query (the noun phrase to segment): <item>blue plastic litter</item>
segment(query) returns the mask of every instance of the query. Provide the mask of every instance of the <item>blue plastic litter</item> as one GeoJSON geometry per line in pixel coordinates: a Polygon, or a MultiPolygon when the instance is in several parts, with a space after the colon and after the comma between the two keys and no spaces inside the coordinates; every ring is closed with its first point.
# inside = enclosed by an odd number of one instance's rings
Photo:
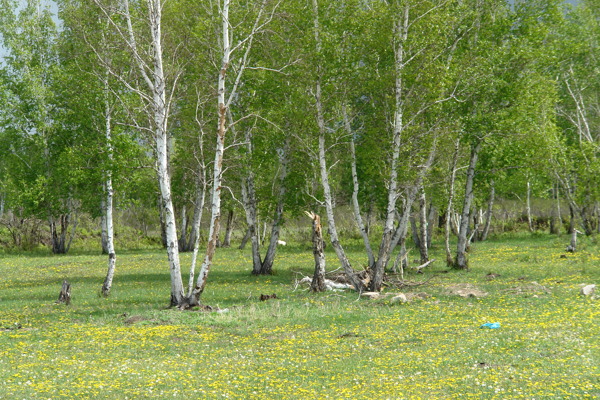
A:
{"type": "Polygon", "coordinates": [[[486,323],[480,326],[480,328],[497,329],[501,328],[500,327],[500,323],[496,323],[498,322],[494,323],[486,323]]]}

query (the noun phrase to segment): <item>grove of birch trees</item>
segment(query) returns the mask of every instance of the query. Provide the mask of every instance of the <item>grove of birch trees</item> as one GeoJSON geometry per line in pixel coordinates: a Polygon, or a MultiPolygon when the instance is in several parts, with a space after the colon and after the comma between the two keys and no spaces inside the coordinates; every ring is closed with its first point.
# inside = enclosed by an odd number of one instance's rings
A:
{"type": "Polygon", "coordinates": [[[407,267],[409,249],[416,246],[421,265],[428,263],[432,237],[443,243],[449,268],[469,269],[468,248],[472,242],[488,238],[497,201],[510,199],[522,201],[527,229],[571,234],[570,251],[576,251],[576,234],[594,235],[600,231],[600,47],[600,8],[595,0],[582,0],[574,7],[557,0],[239,0],[59,0],[55,17],[40,0],[0,0],[0,39],[6,54],[0,68],[0,213],[2,245],[26,250],[45,244],[55,253],[68,253],[82,215],[96,219],[102,234],[98,247],[108,258],[106,278],[100,290],[107,297],[119,273],[115,245],[115,210],[149,210],[166,251],[165,276],[171,279],[170,305],[185,308],[200,304],[218,246],[232,246],[231,233],[236,223],[252,257],[249,273],[266,276],[277,269],[277,246],[288,220],[303,221],[308,230],[320,215],[324,236],[336,255],[327,264],[341,266],[355,290],[381,291],[386,271],[407,267]],[[349,240],[339,227],[340,214],[350,220],[364,251],[364,263],[353,266],[343,245],[349,240]],[[531,199],[544,199],[549,217],[541,222],[532,216],[531,199]],[[192,252],[191,265],[181,266],[180,252],[192,252]]]}

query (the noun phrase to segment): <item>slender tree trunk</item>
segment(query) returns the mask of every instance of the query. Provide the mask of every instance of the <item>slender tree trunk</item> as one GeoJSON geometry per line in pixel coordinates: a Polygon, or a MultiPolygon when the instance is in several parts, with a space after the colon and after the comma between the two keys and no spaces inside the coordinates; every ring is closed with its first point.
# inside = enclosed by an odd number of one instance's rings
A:
{"type": "Polygon", "coordinates": [[[179,250],[180,252],[184,252],[188,249],[187,236],[187,230],[188,230],[187,226],[188,222],[187,209],[186,205],[182,205],[181,212],[181,221],[180,234],[178,242],[179,250]]]}
{"type": "Polygon", "coordinates": [[[416,219],[415,215],[411,213],[411,215],[409,218],[409,220],[411,228],[411,232],[414,245],[417,249],[421,247],[421,240],[419,234],[419,228],[418,228],[416,219]]]}
{"type": "Polygon", "coordinates": [[[262,262],[260,252],[260,246],[258,234],[256,203],[252,172],[250,171],[246,178],[246,182],[242,184],[242,196],[248,229],[250,236],[252,251],[253,266],[252,273],[255,274],[260,274],[262,267],[262,262]]]}
{"type": "Polygon", "coordinates": [[[227,130],[226,124],[228,103],[226,103],[226,98],[225,81],[227,70],[230,64],[230,29],[229,14],[230,0],[224,0],[221,12],[222,18],[222,38],[223,54],[220,73],[218,79],[218,127],[214,162],[213,167],[213,178],[211,216],[207,248],[198,278],[195,286],[185,305],[193,306],[199,304],[201,295],[204,290],[215,252],[219,233],[221,210],[222,169],[223,157],[225,147],[224,143],[227,130]]]}
{"type": "MultiPolygon", "coordinates": [[[[398,168],[401,145],[401,136],[404,126],[404,94],[403,71],[405,64],[405,50],[404,46],[408,36],[409,22],[409,7],[407,4],[395,24],[394,31],[395,78],[395,102],[393,132],[392,149],[386,216],[382,238],[379,249],[376,263],[370,267],[370,284],[369,289],[376,291],[380,291],[382,286],[385,269],[391,253],[392,247],[393,236],[395,232],[394,223],[396,216],[396,205],[398,197],[398,168]]],[[[405,209],[403,216],[407,218],[410,211],[410,207],[405,209]]]]}
{"type": "Polygon", "coordinates": [[[171,179],[168,164],[168,136],[167,125],[168,121],[167,110],[166,84],[163,65],[162,32],[161,33],[162,3],[158,0],[148,0],[149,12],[149,22],[152,39],[152,52],[153,72],[150,80],[152,96],[152,107],[156,148],[157,170],[165,228],[165,236],[167,255],[169,263],[171,282],[171,305],[178,305],[183,301],[184,295],[180,264],[179,251],[175,216],[171,192],[171,179]]]}
{"type": "Polygon", "coordinates": [[[421,186],[420,191],[419,206],[420,228],[420,241],[419,245],[420,255],[420,259],[421,265],[429,261],[428,248],[428,232],[427,209],[427,205],[425,191],[423,186],[421,186]]]}
{"type": "Polygon", "coordinates": [[[479,140],[476,145],[472,148],[469,165],[467,173],[465,188],[465,193],[462,212],[460,222],[460,226],[458,238],[456,258],[453,266],[457,269],[468,269],[468,261],[466,251],[467,252],[470,215],[471,206],[473,198],[473,188],[476,164],[478,159],[479,152],[483,143],[479,140]]]}
{"type": "Polygon", "coordinates": [[[199,234],[207,188],[206,177],[206,170],[204,162],[202,162],[196,185],[196,194],[194,216],[193,225],[188,244],[192,243],[193,239],[193,250],[188,285],[188,290],[186,300],[191,298],[194,286],[194,278],[197,261],[197,257],[199,250],[200,236],[199,234]]]}
{"type": "Polygon", "coordinates": [[[277,199],[278,199],[272,226],[269,245],[261,267],[261,274],[272,274],[273,265],[280,234],[280,230],[283,219],[283,215],[286,190],[285,181],[287,177],[288,169],[290,140],[289,135],[280,154],[280,162],[279,189],[277,199]]]}
{"type": "MultiPolygon", "coordinates": [[[[114,244],[113,213],[113,198],[112,171],[109,167],[106,172],[106,180],[104,185],[105,189],[105,199],[104,203],[105,207],[103,211],[106,229],[106,248],[108,255],[108,264],[107,273],[101,289],[102,295],[109,296],[116,268],[116,254],[114,244]]],[[[112,132],[111,108],[108,98],[108,78],[105,82],[105,136],[107,144],[108,159],[111,163],[113,159],[112,132]]]]}
{"type": "Polygon", "coordinates": [[[239,249],[242,250],[245,248],[247,242],[250,238],[252,233],[250,227],[247,227],[246,232],[240,244],[239,249]]]}
{"type": "MultiPolygon", "coordinates": [[[[102,211],[100,225],[101,223],[101,244],[102,254],[108,254],[108,245],[107,241],[108,239],[106,215],[106,198],[102,196],[101,201],[101,209],[102,211]]],[[[106,183],[103,184],[104,193],[106,193],[106,183]]]]}
{"type": "Polygon", "coordinates": [[[231,237],[233,225],[234,214],[234,210],[230,209],[228,213],[228,215],[226,225],[224,241],[223,242],[222,247],[230,247],[231,245],[231,237]]]}
{"type": "Polygon", "coordinates": [[[555,235],[559,233],[559,222],[558,217],[559,213],[558,208],[558,201],[556,201],[558,196],[557,185],[553,184],[552,187],[552,193],[553,205],[551,214],[550,225],[550,233],[555,235]]]}
{"type": "Polygon", "coordinates": [[[576,219],[575,217],[576,213],[575,208],[571,203],[569,206],[570,217],[569,228],[569,233],[572,235],[576,228],[576,219]]]}
{"type": "Polygon", "coordinates": [[[531,212],[531,186],[529,180],[527,183],[526,204],[526,211],[528,224],[528,228],[530,232],[534,232],[534,230],[531,212]]]}
{"type": "MultiPolygon", "coordinates": [[[[325,122],[323,112],[321,87],[322,71],[320,63],[317,68],[317,73],[315,97],[315,102],[317,114],[317,123],[319,131],[318,146],[318,153],[321,183],[324,191],[325,204],[330,238],[332,245],[348,279],[357,291],[362,292],[364,285],[355,272],[351,265],[339,240],[334,216],[333,205],[333,200],[329,183],[328,171],[325,152],[325,137],[326,133],[325,122]]],[[[316,45],[316,51],[317,55],[321,56],[321,46],[318,3],[318,0],[313,0],[313,13],[314,33],[316,45]]]]}
{"type": "Polygon", "coordinates": [[[200,229],[203,213],[206,194],[206,169],[203,162],[199,169],[198,178],[196,182],[196,192],[194,204],[194,215],[192,225],[187,243],[186,251],[195,251],[197,247],[196,244],[200,239],[200,229]]]}
{"type": "Polygon", "coordinates": [[[161,238],[161,242],[162,245],[166,250],[167,246],[167,237],[166,226],[165,213],[160,193],[158,197],[159,219],[161,238]]]}
{"type": "Polygon", "coordinates": [[[355,221],[362,237],[367,254],[368,260],[368,265],[374,265],[375,261],[368,234],[368,232],[364,225],[361,214],[360,206],[358,201],[359,187],[358,177],[356,163],[355,139],[351,127],[347,113],[346,107],[344,105],[343,112],[346,131],[352,138],[350,142],[351,158],[351,169],[353,184],[352,202],[354,213],[355,221]]]}
{"type": "Polygon", "coordinates": [[[491,220],[493,215],[493,208],[495,197],[495,183],[493,179],[490,184],[490,193],[488,201],[484,228],[480,240],[483,241],[487,240],[491,224],[491,220]]]}
{"type": "Polygon", "coordinates": [[[460,148],[460,140],[456,140],[455,145],[455,149],[451,168],[451,172],[449,186],[449,192],[447,209],[446,213],[445,230],[445,240],[446,262],[447,266],[453,266],[453,261],[452,256],[450,248],[450,235],[452,227],[452,222],[454,214],[454,206],[453,202],[455,193],[455,186],[456,170],[460,148]]]}
{"type": "Polygon", "coordinates": [[[431,202],[428,210],[427,219],[427,248],[431,250],[432,244],[433,232],[435,224],[435,220],[437,215],[437,211],[435,205],[434,207],[433,202],[431,202]]]}
{"type": "Polygon", "coordinates": [[[321,225],[319,215],[312,213],[306,213],[312,219],[313,229],[312,235],[313,251],[315,262],[315,270],[311,284],[311,291],[316,292],[320,292],[325,291],[325,273],[326,263],[324,251],[324,244],[321,225]]]}

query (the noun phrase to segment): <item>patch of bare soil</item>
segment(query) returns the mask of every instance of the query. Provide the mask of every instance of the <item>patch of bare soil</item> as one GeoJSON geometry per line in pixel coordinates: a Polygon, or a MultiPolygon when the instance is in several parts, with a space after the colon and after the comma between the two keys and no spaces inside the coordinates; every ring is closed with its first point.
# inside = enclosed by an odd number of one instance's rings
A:
{"type": "Polygon", "coordinates": [[[530,283],[513,287],[512,288],[504,289],[503,292],[516,295],[532,295],[547,294],[551,293],[551,290],[544,286],[534,281],[530,283]]]}
{"type": "Polygon", "coordinates": [[[447,290],[448,294],[453,295],[457,295],[464,298],[482,298],[488,295],[488,293],[483,291],[475,286],[470,284],[459,284],[450,286],[447,290]]]}

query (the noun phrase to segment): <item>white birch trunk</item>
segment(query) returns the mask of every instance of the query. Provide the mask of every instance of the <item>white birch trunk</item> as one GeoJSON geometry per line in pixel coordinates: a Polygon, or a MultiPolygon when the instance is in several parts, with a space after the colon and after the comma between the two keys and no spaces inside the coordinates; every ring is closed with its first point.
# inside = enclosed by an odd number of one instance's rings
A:
{"type": "Polygon", "coordinates": [[[177,305],[182,302],[184,295],[180,264],[175,215],[171,193],[171,181],[168,166],[168,153],[167,108],[165,78],[163,67],[163,56],[161,30],[161,19],[162,5],[159,0],[148,0],[150,29],[152,37],[153,66],[152,83],[152,101],[154,121],[157,165],[157,171],[164,215],[167,252],[170,269],[171,283],[171,305],[177,305]]]}
{"type": "Polygon", "coordinates": [[[427,210],[427,206],[425,190],[421,185],[419,202],[420,232],[420,242],[419,244],[421,264],[424,264],[429,261],[428,250],[428,227],[427,210]]]}
{"type": "Polygon", "coordinates": [[[283,212],[284,208],[286,191],[285,182],[288,173],[289,151],[290,141],[288,137],[280,154],[280,166],[279,187],[277,199],[278,199],[272,226],[269,245],[261,267],[261,274],[272,274],[272,270],[278,244],[280,233],[281,224],[283,219],[283,212]]]}
{"type": "MultiPolygon", "coordinates": [[[[328,170],[326,161],[325,140],[326,131],[323,113],[321,86],[321,77],[322,71],[319,63],[317,71],[315,98],[315,102],[317,114],[317,123],[319,131],[318,146],[318,153],[321,183],[324,191],[324,196],[330,239],[335,252],[344,270],[347,277],[357,291],[362,292],[364,287],[351,265],[339,240],[334,214],[333,204],[333,200],[329,183],[328,170]]],[[[316,51],[319,56],[321,55],[321,46],[318,3],[317,0],[313,0],[314,24],[314,31],[316,46],[316,51]]]]}
{"type": "Polygon", "coordinates": [[[231,46],[230,48],[229,17],[230,0],[223,0],[223,4],[221,12],[222,20],[222,39],[223,53],[220,72],[218,78],[218,124],[216,145],[214,162],[213,167],[213,185],[211,195],[211,217],[209,231],[208,242],[203,262],[194,288],[191,295],[187,300],[188,305],[195,305],[199,304],[201,295],[204,290],[212,263],[216,248],[220,229],[222,177],[222,167],[225,144],[227,111],[226,94],[226,76],[230,61],[231,46]]]}
{"type": "MultiPolygon", "coordinates": [[[[106,228],[106,248],[108,255],[108,267],[106,276],[102,286],[101,291],[104,296],[109,296],[116,268],[116,254],[114,244],[113,213],[113,195],[112,174],[111,165],[106,172],[106,180],[104,185],[105,189],[104,210],[103,209],[104,221],[103,228],[106,228]]],[[[111,109],[108,96],[108,79],[104,81],[105,87],[105,138],[107,143],[106,147],[108,155],[109,162],[112,163],[113,157],[112,134],[112,130],[111,109]]]]}
{"type": "MultiPolygon", "coordinates": [[[[398,196],[398,165],[401,146],[401,136],[404,126],[404,109],[403,104],[404,92],[403,81],[405,49],[404,44],[408,36],[409,20],[409,7],[405,6],[395,25],[394,51],[395,59],[395,102],[393,132],[392,153],[390,169],[390,176],[388,184],[388,195],[386,216],[382,238],[376,263],[370,267],[370,290],[379,291],[382,285],[385,267],[389,261],[393,238],[395,232],[394,223],[396,216],[396,204],[398,196]]],[[[406,210],[403,216],[408,217],[406,210]]]]}
{"type": "Polygon", "coordinates": [[[345,129],[349,135],[351,135],[350,147],[351,153],[351,169],[353,184],[352,202],[353,206],[355,221],[362,237],[367,254],[368,260],[368,265],[371,266],[375,264],[375,260],[371,246],[368,234],[362,219],[360,207],[358,200],[359,186],[356,163],[356,152],[355,148],[354,137],[345,107],[343,108],[345,129]]]}
{"type": "Polygon", "coordinates": [[[450,180],[449,187],[448,205],[447,206],[445,226],[445,240],[446,262],[448,266],[452,266],[453,262],[452,256],[450,248],[450,234],[452,227],[452,223],[454,215],[454,205],[453,203],[455,192],[456,167],[457,167],[459,153],[460,147],[460,141],[456,139],[455,145],[455,149],[453,158],[452,163],[450,180]]]}
{"type": "Polygon", "coordinates": [[[202,166],[199,179],[198,180],[196,188],[196,193],[194,217],[192,232],[196,233],[190,235],[190,241],[193,240],[193,251],[189,277],[187,299],[191,298],[194,285],[194,278],[198,252],[199,252],[200,233],[200,227],[206,195],[206,171],[203,164],[202,166]]]}
{"type": "Polygon", "coordinates": [[[458,238],[456,259],[454,264],[454,268],[459,269],[468,269],[468,262],[466,253],[469,239],[468,234],[470,218],[470,211],[473,198],[473,188],[476,164],[478,159],[479,151],[482,145],[482,141],[478,141],[476,145],[472,149],[469,166],[467,172],[467,177],[465,187],[465,196],[461,215],[459,233],[458,238]]]}

